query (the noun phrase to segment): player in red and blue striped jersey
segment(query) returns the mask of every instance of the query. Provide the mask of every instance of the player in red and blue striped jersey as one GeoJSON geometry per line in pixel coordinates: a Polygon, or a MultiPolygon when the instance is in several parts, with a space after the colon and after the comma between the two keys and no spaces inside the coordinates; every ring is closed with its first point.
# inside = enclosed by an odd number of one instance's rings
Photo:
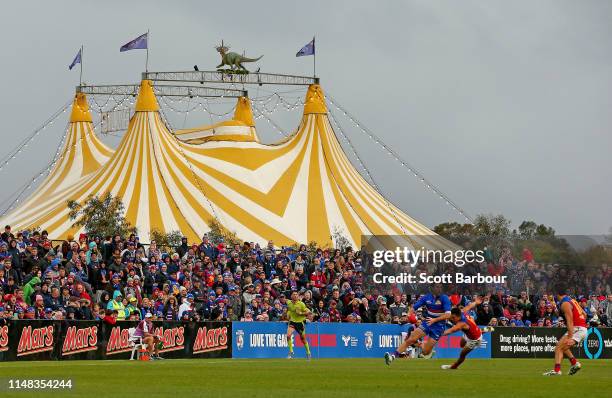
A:
{"type": "Polygon", "coordinates": [[[446,329],[446,325],[451,313],[451,302],[449,298],[446,294],[442,294],[442,285],[437,284],[432,287],[432,293],[421,296],[418,301],[414,304],[412,311],[415,311],[424,306],[426,319],[422,322],[420,326],[411,333],[409,337],[397,349],[394,353],[385,353],[385,361],[388,366],[409,347],[425,336],[429,337],[422,345],[421,357],[430,358],[433,353],[433,349],[446,329]]]}

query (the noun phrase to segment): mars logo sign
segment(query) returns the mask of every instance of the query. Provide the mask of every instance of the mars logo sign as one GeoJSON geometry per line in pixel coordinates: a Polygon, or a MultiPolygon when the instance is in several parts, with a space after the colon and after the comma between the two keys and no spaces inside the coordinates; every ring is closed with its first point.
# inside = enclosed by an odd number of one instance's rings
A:
{"type": "Polygon", "coordinates": [[[8,345],[9,341],[8,334],[8,326],[4,326],[0,327],[0,352],[4,352],[8,350],[9,349],[8,345]]]}
{"type": "Polygon", "coordinates": [[[38,328],[32,328],[32,326],[27,326],[23,328],[17,349],[17,356],[24,356],[52,350],[54,349],[53,345],[54,337],[54,329],[52,325],[38,328]]]}
{"type": "Polygon", "coordinates": [[[106,355],[112,355],[121,353],[131,351],[132,348],[129,342],[129,332],[127,328],[123,329],[120,327],[113,327],[111,331],[110,336],[107,343],[106,350],[106,355]]]}
{"type": "Polygon", "coordinates": [[[181,327],[176,327],[165,329],[162,327],[158,327],[154,329],[154,334],[160,337],[160,339],[163,343],[163,347],[159,352],[166,352],[180,350],[184,349],[185,337],[185,330],[183,326],[179,326],[181,327]]]}
{"type": "Polygon", "coordinates": [[[98,342],[98,326],[93,326],[82,328],[77,328],[76,326],[72,326],[67,329],[65,338],[62,347],[62,356],[71,355],[84,352],[96,350],[98,342]]]}
{"type": "Polygon", "coordinates": [[[193,346],[193,354],[197,354],[216,351],[226,350],[228,347],[228,330],[226,326],[215,328],[209,328],[205,327],[198,327],[196,337],[193,346]]]}

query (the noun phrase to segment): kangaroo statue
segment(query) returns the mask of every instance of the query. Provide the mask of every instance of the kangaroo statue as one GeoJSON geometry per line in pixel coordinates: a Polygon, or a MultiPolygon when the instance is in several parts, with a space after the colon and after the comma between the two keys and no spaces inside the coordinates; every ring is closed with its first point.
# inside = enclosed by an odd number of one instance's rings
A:
{"type": "Polygon", "coordinates": [[[223,40],[220,46],[215,47],[221,56],[221,63],[216,68],[218,69],[225,65],[229,66],[231,70],[242,70],[248,72],[248,70],[241,64],[248,62],[255,62],[261,59],[263,55],[257,58],[249,58],[242,56],[237,53],[233,52],[228,52],[229,48],[229,45],[224,45],[223,40]]]}

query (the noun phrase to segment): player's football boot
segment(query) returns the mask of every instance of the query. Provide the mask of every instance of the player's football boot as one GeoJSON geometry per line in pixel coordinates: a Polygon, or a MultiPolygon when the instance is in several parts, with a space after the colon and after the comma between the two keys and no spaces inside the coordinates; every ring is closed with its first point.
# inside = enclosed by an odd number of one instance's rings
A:
{"type": "Polygon", "coordinates": [[[573,375],[577,373],[581,368],[581,364],[580,362],[576,362],[576,364],[571,366],[568,373],[569,375],[573,375]]]}
{"type": "Polygon", "coordinates": [[[309,360],[311,360],[312,356],[311,353],[307,353],[306,355],[306,359],[309,360]]]}
{"type": "Polygon", "coordinates": [[[551,370],[542,374],[545,376],[561,376],[562,374],[562,372],[560,371],[551,370]]]}
{"type": "Polygon", "coordinates": [[[446,370],[451,370],[455,368],[452,368],[452,365],[441,365],[441,369],[446,370]]]}
{"type": "Polygon", "coordinates": [[[491,326],[487,326],[483,328],[483,332],[488,333],[493,332],[495,330],[494,327],[491,326]]]}
{"type": "Polygon", "coordinates": [[[289,352],[288,357],[287,355],[287,359],[292,359],[294,358],[294,354],[293,352],[289,352]]]}
{"type": "Polygon", "coordinates": [[[419,358],[424,359],[431,359],[434,354],[435,354],[435,350],[433,350],[428,354],[422,354],[422,352],[419,356],[419,358]]]}
{"type": "Polygon", "coordinates": [[[394,361],[395,357],[394,355],[387,352],[385,352],[384,359],[385,357],[385,362],[388,366],[389,365],[394,361]]]}

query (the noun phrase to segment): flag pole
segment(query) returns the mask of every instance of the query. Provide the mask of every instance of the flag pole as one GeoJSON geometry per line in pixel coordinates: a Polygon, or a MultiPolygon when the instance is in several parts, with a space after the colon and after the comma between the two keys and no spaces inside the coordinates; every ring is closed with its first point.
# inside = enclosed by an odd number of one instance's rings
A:
{"type": "Polygon", "coordinates": [[[83,64],[83,46],[82,44],[80,55],[81,53],[80,72],[79,85],[82,86],[82,82],[83,64]]]}
{"type": "Polygon", "coordinates": [[[149,30],[147,30],[147,44],[146,55],[146,59],[145,72],[148,72],[148,68],[149,52],[149,30]]]}
{"type": "Polygon", "coordinates": [[[316,51],[315,36],[313,36],[313,73],[313,77],[316,77],[316,51]]]}

